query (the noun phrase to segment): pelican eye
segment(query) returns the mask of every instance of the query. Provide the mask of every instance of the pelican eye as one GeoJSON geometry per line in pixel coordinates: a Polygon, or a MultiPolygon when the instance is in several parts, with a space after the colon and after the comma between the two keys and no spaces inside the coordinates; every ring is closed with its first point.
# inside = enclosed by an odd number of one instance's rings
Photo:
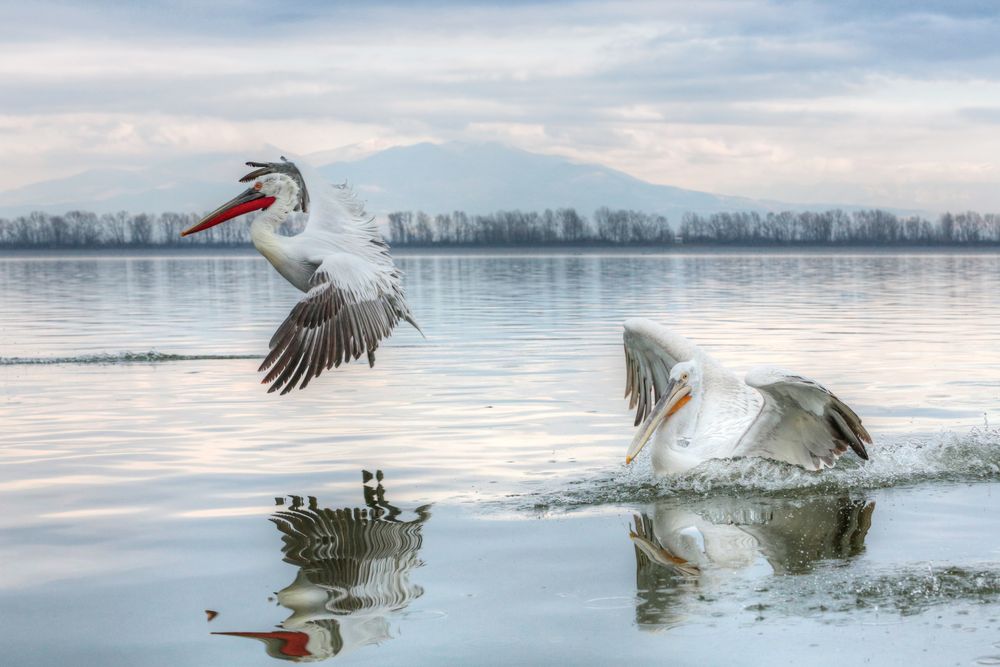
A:
{"type": "Polygon", "coordinates": [[[253,188],[258,191],[261,190],[262,186],[263,186],[262,182],[258,181],[254,184],[253,188]]]}
{"type": "Polygon", "coordinates": [[[684,382],[688,381],[689,376],[688,373],[683,373],[680,378],[682,382],[684,382]]]}

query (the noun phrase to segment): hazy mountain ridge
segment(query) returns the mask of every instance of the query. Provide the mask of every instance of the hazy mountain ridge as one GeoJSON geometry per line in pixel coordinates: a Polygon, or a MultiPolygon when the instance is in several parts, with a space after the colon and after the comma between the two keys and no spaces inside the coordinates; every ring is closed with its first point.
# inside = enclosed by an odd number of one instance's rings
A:
{"type": "Polygon", "coordinates": [[[142,169],[123,169],[105,168],[88,170],[75,175],[32,184],[0,193],[0,217],[12,217],[36,211],[58,214],[73,210],[81,210],[100,214],[124,211],[136,213],[203,212],[210,210],[238,192],[237,180],[245,171],[243,164],[249,157],[215,153],[201,155],[195,158],[165,161],[142,169]]]}
{"type": "Polygon", "coordinates": [[[503,209],[538,210],[573,207],[587,214],[600,207],[628,208],[678,217],[686,211],[711,212],[722,210],[774,210],[764,204],[749,199],[722,196],[644,182],[624,173],[599,165],[577,163],[558,156],[534,154],[497,144],[424,144],[388,149],[358,160],[328,164],[320,170],[334,181],[348,180],[367,199],[372,212],[385,213],[395,210],[422,210],[430,212],[461,210],[471,213],[485,213],[503,209]]]}
{"type": "MultiPolygon", "coordinates": [[[[332,182],[350,182],[366,202],[369,211],[380,216],[395,210],[422,210],[433,213],[461,210],[471,213],[486,213],[501,210],[537,211],[572,207],[586,215],[603,206],[661,214],[677,222],[685,211],[703,214],[724,211],[795,211],[837,208],[854,211],[862,206],[793,204],[714,194],[649,183],[602,165],[577,163],[559,156],[536,154],[495,143],[472,144],[455,142],[442,144],[425,143],[389,148],[354,160],[335,162],[319,168],[332,182]]],[[[37,211],[60,214],[70,210],[104,212],[205,212],[238,192],[237,178],[243,174],[243,161],[262,157],[251,151],[245,155],[213,154],[164,162],[144,169],[97,169],[0,193],[0,217],[11,217],[37,211]]]]}

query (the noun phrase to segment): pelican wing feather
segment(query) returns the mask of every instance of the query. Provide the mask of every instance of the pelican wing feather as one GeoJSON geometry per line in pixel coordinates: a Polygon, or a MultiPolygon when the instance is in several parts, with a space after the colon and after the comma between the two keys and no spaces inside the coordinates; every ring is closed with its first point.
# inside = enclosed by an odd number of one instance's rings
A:
{"type": "Polygon", "coordinates": [[[270,352],[258,369],[267,373],[262,382],[270,385],[269,392],[280,390],[283,395],[298,386],[303,390],[312,379],[326,370],[367,354],[370,365],[374,365],[374,353],[380,341],[388,336],[401,319],[416,325],[405,302],[396,270],[375,271],[357,256],[344,253],[331,253],[322,261],[310,280],[310,288],[293,308],[270,341],[270,352]]]}
{"type": "Polygon", "coordinates": [[[692,359],[698,352],[698,348],[691,342],[663,326],[644,319],[630,319],[625,322],[623,339],[626,363],[626,381],[625,398],[629,398],[629,409],[636,409],[635,426],[639,425],[648,415],[667,387],[671,368],[677,363],[692,359]]]}
{"type": "Polygon", "coordinates": [[[810,471],[832,467],[840,456],[850,449],[863,459],[869,459],[865,444],[871,444],[872,440],[857,414],[847,405],[819,383],[806,377],[773,367],[757,367],[748,372],[745,384],[758,390],[764,399],[764,406],[754,423],[743,437],[746,447],[737,451],[735,456],[764,456],[802,466],[810,471]]]}

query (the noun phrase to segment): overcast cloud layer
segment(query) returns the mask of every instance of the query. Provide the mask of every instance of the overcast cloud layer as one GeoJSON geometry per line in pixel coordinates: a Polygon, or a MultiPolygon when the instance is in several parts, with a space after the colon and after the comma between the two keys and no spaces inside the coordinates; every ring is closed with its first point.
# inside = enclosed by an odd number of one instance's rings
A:
{"type": "Polygon", "coordinates": [[[371,148],[429,140],[499,140],[522,148],[606,164],[648,181],[720,193],[795,201],[866,203],[909,208],[1000,210],[1000,11],[993,2],[685,2],[432,3],[415,9],[410,3],[353,3],[335,8],[298,3],[150,2],[125,8],[111,2],[23,2],[1,6],[6,23],[0,47],[0,146],[3,152],[3,190],[100,166],[129,167],[207,152],[247,153],[267,142],[304,154],[356,143],[371,148]]]}

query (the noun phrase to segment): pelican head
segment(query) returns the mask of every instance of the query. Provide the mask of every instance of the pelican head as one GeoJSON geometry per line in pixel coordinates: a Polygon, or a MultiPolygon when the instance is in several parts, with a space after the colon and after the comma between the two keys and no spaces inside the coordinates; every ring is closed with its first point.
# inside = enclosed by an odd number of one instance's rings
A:
{"type": "Polygon", "coordinates": [[[702,376],[701,365],[695,360],[676,363],[670,372],[667,386],[644,421],[640,425],[628,449],[626,456],[626,464],[631,463],[660,426],[686,405],[701,386],[702,376]]]}
{"type": "Polygon", "coordinates": [[[182,237],[208,229],[226,221],[256,210],[267,209],[278,200],[296,202],[299,198],[299,187],[293,178],[281,173],[273,173],[259,177],[248,189],[210,213],[195,225],[181,232],[182,237]]]}

